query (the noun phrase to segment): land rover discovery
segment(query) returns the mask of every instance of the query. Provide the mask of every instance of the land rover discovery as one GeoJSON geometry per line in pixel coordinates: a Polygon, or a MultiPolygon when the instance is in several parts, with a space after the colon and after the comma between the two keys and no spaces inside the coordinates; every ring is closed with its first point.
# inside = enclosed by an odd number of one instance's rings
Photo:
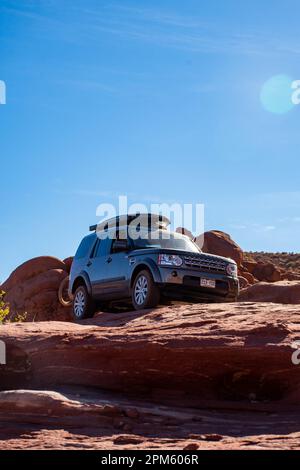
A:
{"type": "Polygon", "coordinates": [[[178,233],[170,232],[167,228],[169,221],[165,217],[145,214],[144,220],[139,213],[139,221],[146,220],[132,229],[132,223],[137,219],[137,215],[129,216],[121,216],[111,219],[103,224],[90,227],[91,234],[83,238],[75,255],[70,274],[69,295],[72,300],[74,319],[79,320],[93,316],[97,308],[112,302],[131,302],[135,310],[154,308],[164,299],[170,299],[194,302],[232,302],[236,300],[239,289],[236,263],[230,259],[201,252],[197,245],[187,237],[178,233]]]}

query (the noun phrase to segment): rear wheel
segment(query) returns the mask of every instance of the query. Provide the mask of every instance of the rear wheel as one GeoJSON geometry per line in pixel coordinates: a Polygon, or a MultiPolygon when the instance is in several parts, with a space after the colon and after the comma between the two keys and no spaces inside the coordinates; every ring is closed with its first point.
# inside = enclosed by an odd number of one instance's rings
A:
{"type": "Polygon", "coordinates": [[[87,290],[86,286],[80,285],[76,290],[74,295],[72,307],[72,311],[74,320],[80,320],[92,317],[95,311],[94,303],[87,290]]]}
{"type": "Polygon", "coordinates": [[[160,299],[160,292],[158,286],[154,282],[151,274],[148,270],[144,270],[138,273],[134,281],[132,292],[132,302],[135,310],[138,310],[157,307],[160,299]]]}

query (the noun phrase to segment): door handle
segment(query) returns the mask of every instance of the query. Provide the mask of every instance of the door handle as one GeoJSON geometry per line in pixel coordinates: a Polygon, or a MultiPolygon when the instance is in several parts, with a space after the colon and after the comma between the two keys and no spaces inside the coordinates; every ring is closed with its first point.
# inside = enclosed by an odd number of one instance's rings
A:
{"type": "Polygon", "coordinates": [[[90,267],[92,265],[92,261],[89,260],[87,264],[87,267],[90,267]]]}
{"type": "Polygon", "coordinates": [[[108,257],[110,258],[107,258],[106,262],[109,263],[111,263],[112,259],[112,257],[108,257]]]}

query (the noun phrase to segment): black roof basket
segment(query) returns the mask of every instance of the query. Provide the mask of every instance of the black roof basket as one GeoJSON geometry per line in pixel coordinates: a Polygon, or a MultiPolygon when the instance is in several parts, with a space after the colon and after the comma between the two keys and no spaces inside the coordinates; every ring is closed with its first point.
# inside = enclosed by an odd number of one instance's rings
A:
{"type": "Polygon", "coordinates": [[[133,222],[137,218],[139,218],[139,222],[142,226],[159,228],[163,229],[170,225],[170,220],[166,217],[162,215],[148,213],[146,214],[137,213],[135,214],[131,214],[118,216],[110,219],[99,224],[91,225],[89,229],[91,231],[99,231],[106,230],[110,227],[117,227],[121,226],[128,225],[133,222]]]}

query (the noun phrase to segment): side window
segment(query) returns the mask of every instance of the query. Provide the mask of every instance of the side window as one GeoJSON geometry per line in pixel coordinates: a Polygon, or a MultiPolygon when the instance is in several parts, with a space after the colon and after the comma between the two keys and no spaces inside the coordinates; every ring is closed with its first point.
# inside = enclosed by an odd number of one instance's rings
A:
{"type": "Polygon", "coordinates": [[[91,248],[93,241],[94,243],[94,238],[90,236],[86,237],[85,237],[80,244],[75,255],[75,259],[80,259],[84,258],[88,255],[91,248]]]}
{"type": "Polygon", "coordinates": [[[113,254],[117,252],[119,250],[117,250],[115,245],[117,244],[115,243],[119,241],[116,239],[112,240],[112,241],[110,253],[113,254]]]}
{"type": "Polygon", "coordinates": [[[128,249],[128,245],[129,243],[127,231],[123,230],[118,232],[117,231],[116,237],[112,240],[110,252],[112,254],[122,252],[126,252],[128,249]]]}
{"type": "Polygon", "coordinates": [[[98,238],[95,243],[94,247],[91,253],[91,258],[97,258],[103,256],[105,256],[108,252],[110,248],[111,240],[108,238],[103,238],[105,239],[98,238]],[[109,247],[108,245],[109,243],[109,247]]]}
{"type": "Polygon", "coordinates": [[[98,239],[95,246],[92,257],[94,257],[95,258],[100,256],[100,251],[101,239],[98,239]]]}

